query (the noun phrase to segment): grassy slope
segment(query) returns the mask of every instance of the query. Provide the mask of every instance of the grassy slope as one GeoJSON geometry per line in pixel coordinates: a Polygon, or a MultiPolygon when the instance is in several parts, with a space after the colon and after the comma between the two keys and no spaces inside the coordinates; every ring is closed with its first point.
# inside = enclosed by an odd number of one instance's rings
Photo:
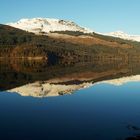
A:
{"type": "Polygon", "coordinates": [[[112,43],[115,42],[122,45],[125,44],[133,46],[137,47],[135,46],[140,46],[140,42],[128,40],[125,40],[120,38],[108,36],[103,35],[99,34],[92,32],[94,33],[86,33],[80,32],[66,31],[58,31],[54,32],[51,33],[55,33],[64,34],[75,36],[77,37],[83,35],[84,35],[100,39],[105,41],[112,42],[112,43]]]}

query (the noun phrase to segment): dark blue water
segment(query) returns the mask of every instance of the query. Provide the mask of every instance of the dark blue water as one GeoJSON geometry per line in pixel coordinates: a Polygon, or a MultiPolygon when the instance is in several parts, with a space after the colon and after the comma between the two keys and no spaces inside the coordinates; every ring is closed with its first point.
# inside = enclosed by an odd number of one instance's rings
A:
{"type": "Polygon", "coordinates": [[[43,98],[23,97],[15,93],[11,93],[1,92],[0,95],[0,140],[74,140],[72,139],[79,140],[125,140],[127,137],[140,134],[140,129],[139,131],[140,123],[140,83],[136,82],[132,82],[134,83],[129,83],[122,86],[115,86],[107,84],[99,84],[94,86],[87,89],[82,90],[78,91],[71,95],[67,95],[56,97],[43,98]]]}

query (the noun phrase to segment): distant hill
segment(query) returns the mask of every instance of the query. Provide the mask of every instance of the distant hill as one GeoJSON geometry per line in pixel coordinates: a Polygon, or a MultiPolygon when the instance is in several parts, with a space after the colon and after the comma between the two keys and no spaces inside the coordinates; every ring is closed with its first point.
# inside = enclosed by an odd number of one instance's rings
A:
{"type": "Polygon", "coordinates": [[[108,33],[105,35],[107,35],[120,38],[130,40],[136,41],[140,42],[140,35],[130,35],[126,33],[125,33],[122,31],[117,31],[115,32],[108,33]]]}

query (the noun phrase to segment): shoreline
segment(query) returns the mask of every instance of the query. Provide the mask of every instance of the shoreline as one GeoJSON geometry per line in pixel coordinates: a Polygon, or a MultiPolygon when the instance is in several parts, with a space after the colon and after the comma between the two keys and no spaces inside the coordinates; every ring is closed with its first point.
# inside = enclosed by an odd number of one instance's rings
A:
{"type": "Polygon", "coordinates": [[[26,60],[47,60],[49,58],[45,57],[0,57],[0,59],[20,59],[23,60],[21,59],[26,60]]]}

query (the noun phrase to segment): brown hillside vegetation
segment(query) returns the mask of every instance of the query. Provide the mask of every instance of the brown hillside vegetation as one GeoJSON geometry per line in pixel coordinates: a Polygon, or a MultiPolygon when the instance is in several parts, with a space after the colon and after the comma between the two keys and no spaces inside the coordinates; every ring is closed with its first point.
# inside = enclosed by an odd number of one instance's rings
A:
{"type": "Polygon", "coordinates": [[[122,44],[115,42],[107,41],[96,37],[92,37],[87,35],[83,35],[77,36],[67,35],[55,33],[50,33],[49,36],[53,38],[58,39],[72,43],[77,44],[85,45],[89,46],[94,45],[102,45],[110,47],[113,47],[118,48],[116,47],[125,48],[132,48],[134,47],[128,44],[122,44]]]}

